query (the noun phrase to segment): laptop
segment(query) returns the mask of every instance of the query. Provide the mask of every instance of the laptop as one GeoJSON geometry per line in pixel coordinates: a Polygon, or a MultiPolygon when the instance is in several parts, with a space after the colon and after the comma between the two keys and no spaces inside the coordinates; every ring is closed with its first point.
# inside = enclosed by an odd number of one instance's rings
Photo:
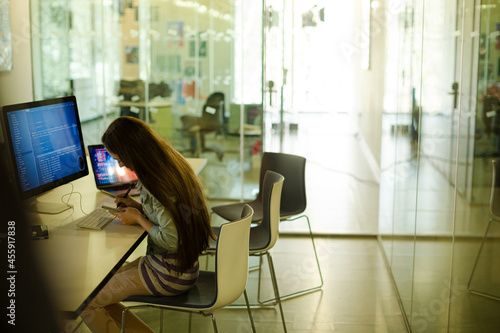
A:
{"type": "MultiPolygon", "coordinates": [[[[103,144],[98,145],[89,145],[88,148],[92,168],[97,189],[113,196],[127,191],[131,184],[135,184],[138,178],[134,172],[126,167],[120,168],[118,163],[107,151],[103,144]]],[[[138,195],[139,191],[134,187],[130,193],[130,195],[138,195]]]]}

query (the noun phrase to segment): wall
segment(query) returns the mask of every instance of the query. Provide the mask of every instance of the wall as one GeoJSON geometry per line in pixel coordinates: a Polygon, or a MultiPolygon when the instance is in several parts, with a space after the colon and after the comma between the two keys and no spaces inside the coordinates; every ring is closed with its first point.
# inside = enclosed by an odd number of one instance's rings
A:
{"type": "Polygon", "coordinates": [[[31,69],[31,55],[30,32],[29,0],[17,0],[15,1],[10,1],[10,11],[12,35],[13,53],[13,70],[6,72],[0,72],[0,105],[6,105],[24,102],[32,100],[33,96],[31,69]]]}
{"type": "MultiPolygon", "coordinates": [[[[13,59],[13,67],[11,71],[0,71],[0,106],[24,102],[32,100],[33,96],[31,69],[31,54],[30,33],[29,4],[29,0],[18,0],[16,1],[10,1],[10,20],[12,33],[13,59]]],[[[3,135],[1,125],[0,128],[0,143],[3,143],[3,135]]]]}

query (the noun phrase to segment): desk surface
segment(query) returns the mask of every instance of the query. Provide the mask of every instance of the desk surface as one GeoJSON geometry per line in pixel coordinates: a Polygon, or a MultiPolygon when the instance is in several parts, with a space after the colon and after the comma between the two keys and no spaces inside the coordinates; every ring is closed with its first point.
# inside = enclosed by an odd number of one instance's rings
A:
{"type": "MultiPolygon", "coordinates": [[[[62,312],[78,313],[85,308],[87,301],[91,300],[146,236],[146,232],[138,225],[123,225],[117,218],[101,231],[82,229],[75,227],[75,220],[84,215],[82,210],[88,213],[105,202],[114,203],[114,198],[97,190],[92,174],[72,182],[75,191],[68,202],[75,207],[57,215],[39,214],[29,214],[31,224],[47,224],[49,231],[49,239],[33,240],[34,250],[41,267],[45,275],[50,294],[54,296],[56,305],[62,312]],[[82,197],[80,209],[80,198],[77,192],[81,193],[82,197]]],[[[62,196],[71,192],[71,185],[64,185],[43,195],[37,199],[42,202],[60,202],[62,196]]],[[[206,163],[206,159],[187,159],[197,174],[199,173],[206,163]]]]}

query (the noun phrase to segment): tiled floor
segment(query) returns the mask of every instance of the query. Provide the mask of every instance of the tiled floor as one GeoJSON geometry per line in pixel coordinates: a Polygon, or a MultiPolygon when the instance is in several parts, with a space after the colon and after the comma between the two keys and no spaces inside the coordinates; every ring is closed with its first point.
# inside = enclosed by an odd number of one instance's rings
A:
{"type": "MultiPolygon", "coordinates": [[[[284,301],[283,305],[288,332],[404,332],[403,322],[385,266],[376,241],[372,240],[336,239],[322,238],[317,240],[319,256],[324,278],[324,286],[322,291],[284,301]]],[[[281,238],[272,253],[277,273],[280,277],[278,282],[282,295],[293,291],[298,288],[315,286],[320,282],[313,263],[312,250],[309,240],[300,238],[281,238]]],[[[216,316],[221,332],[250,332],[250,327],[245,310],[224,309],[216,312],[216,316]]],[[[278,309],[253,309],[255,319],[257,332],[278,332],[283,331],[278,309]]],[[[193,320],[194,332],[210,332],[210,320],[197,315],[193,320]]],[[[252,272],[249,279],[248,289],[250,301],[256,300],[256,288],[257,272],[252,272]]],[[[174,322],[167,320],[165,325],[174,332],[185,332],[185,328],[179,329],[188,316],[181,318],[174,322]]],[[[262,291],[263,297],[272,295],[268,287],[262,291]]],[[[264,286],[270,287],[270,282],[267,278],[263,283],[264,286]]]]}
{"type": "MultiPolygon", "coordinates": [[[[390,332],[400,333],[405,332],[403,321],[378,243],[375,239],[339,238],[322,237],[315,239],[324,280],[324,285],[321,291],[284,301],[283,306],[288,332],[351,332],[355,333],[390,332]]],[[[319,284],[319,276],[315,264],[310,240],[302,237],[281,237],[272,251],[273,258],[279,281],[280,293],[285,294],[303,287],[312,287],[319,284]]],[[[226,308],[215,312],[216,318],[220,332],[251,332],[249,320],[245,309],[226,308]]],[[[256,326],[257,332],[282,332],[283,328],[277,307],[252,310],[256,326]]],[[[188,332],[189,315],[184,313],[164,311],[164,332],[188,332]]],[[[135,312],[157,332],[159,329],[159,312],[153,309],[142,309],[135,312]]],[[[192,332],[211,332],[212,328],[210,319],[199,315],[192,315],[192,332]]],[[[257,298],[256,294],[257,272],[251,271],[247,286],[250,302],[255,302],[257,298]]],[[[272,297],[271,286],[266,266],[264,273],[262,298],[272,297]]],[[[76,332],[88,332],[87,328],[82,325],[76,332]]],[[[209,269],[214,265],[210,260],[209,269]]],[[[236,302],[240,304],[244,301],[240,299],[236,302]]]]}

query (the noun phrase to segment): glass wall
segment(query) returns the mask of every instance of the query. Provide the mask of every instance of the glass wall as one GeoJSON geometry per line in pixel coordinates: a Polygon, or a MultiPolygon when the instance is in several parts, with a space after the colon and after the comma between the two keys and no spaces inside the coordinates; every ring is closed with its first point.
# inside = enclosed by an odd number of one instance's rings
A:
{"type": "Polygon", "coordinates": [[[479,257],[478,252],[490,216],[489,197],[491,186],[491,160],[499,156],[494,125],[498,110],[497,86],[500,81],[498,37],[500,33],[500,2],[475,0],[443,1],[410,0],[389,2],[385,8],[387,21],[387,53],[385,109],[383,121],[379,221],[379,233],[409,327],[414,332],[489,332],[497,330],[500,325],[500,301],[472,293],[473,290],[500,297],[500,265],[497,259],[500,254],[499,223],[493,223],[487,235],[485,245],[479,257]],[[477,267],[473,269],[477,257],[477,267]]]}
{"type": "Polygon", "coordinates": [[[177,0],[36,0],[30,2],[33,52],[34,92],[36,100],[68,95],[76,95],[84,132],[86,145],[98,143],[102,132],[115,117],[127,115],[139,118],[150,124],[160,135],[168,140],[187,157],[203,157],[209,161],[201,176],[208,194],[211,199],[230,199],[251,198],[258,182],[251,160],[252,147],[261,143],[262,111],[262,20],[263,2],[235,0],[216,1],[212,0],[185,1],[177,0]],[[251,136],[243,136],[240,129],[249,123],[254,131],[251,136]]]}
{"type": "MultiPolygon", "coordinates": [[[[205,157],[209,162],[200,176],[211,199],[251,199],[257,189],[263,133],[280,133],[264,140],[276,150],[287,149],[287,141],[273,124],[296,124],[296,115],[283,113],[310,104],[305,95],[292,95],[290,86],[300,87],[299,77],[287,76],[285,69],[300,65],[300,57],[292,59],[282,49],[289,32],[309,42],[315,42],[306,14],[316,7],[308,2],[306,8],[284,0],[256,1],[233,0],[31,0],[31,9],[35,100],[73,94],[77,96],[86,145],[96,143],[111,120],[123,114],[143,119],[188,157],[205,157]],[[203,114],[210,120],[207,128],[201,119],[203,114]],[[290,17],[300,17],[300,22],[291,22],[290,17]]],[[[500,325],[500,301],[470,293],[469,289],[500,296],[500,266],[495,258],[500,256],[500,226],[495,222],[483,237],[490,216],[491,160],[500,156],[498,122],[500,75],[500,0],[408,0],[380,1],[370,0],[372,11],[383,12],[386,40],[385,92],[382,137],[379,214],[379,234],[409,327],[415,332],[495,331],[500,325]],[[482,239],[486,239],[480,257],[478,253],[482,239]]],[[[310,146],[297,138],[289,145],[311,151],[310,146]]],[[[319,40],[329,33],[322,22],[315,31],[319,40]]],[[[347,7],[331,13],[346,13],[347,7]]]]}

